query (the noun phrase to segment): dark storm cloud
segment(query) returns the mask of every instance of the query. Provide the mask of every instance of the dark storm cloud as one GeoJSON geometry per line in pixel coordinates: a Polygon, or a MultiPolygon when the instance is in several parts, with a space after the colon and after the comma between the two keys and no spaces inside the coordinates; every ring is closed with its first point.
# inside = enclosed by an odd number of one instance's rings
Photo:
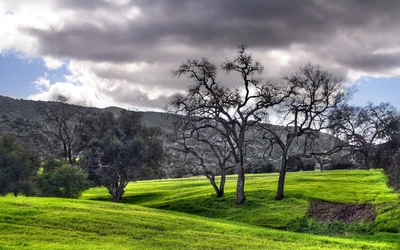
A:
{"type": "Polygon", "coordinates": [[[348,56],[344,58],[340,58],[342,63],[348,65],[352,68],[356,68],[362,70],[376,72],[392,69],[398,68],[400,64],[400,53],[396,53],[380,54],[365,54],[348,56]]]}
{"type": "MultiPolygon", "coordinates": [[[[246,43],[255,48],[262,48],[285,49],[294,44],[322,45],[328,43],[340,32],[364,31],[366,36],[372,36],[379,35],[382,30],[399,22],[399,1],[263,1],[232,1],[228,0],[212,1],[163,1],[135,1],[130,4],[139,8],[142,14],[137,18],[122,24],[115,24],[104,21],[103,26],[99,27],[90,23],[70,23],[60,30],[45,31],[41,30],[30,30],[31,34],[39,39],[42,53],[62,57],[70,57],[85,60],[120,62],[169,60],[175,55],[163,52],[162,48],[174,44],[186,44],[194,47],[233,48],[240,43],[246,43]]],[[[63,1],[59,2],[59,7],[83,9],[90,11],[100,8],[116,8],[103,1],[86,0],[82,1],[63,1]]]]}
{"type": "MultiPolygon", "coordinates": [[[[250,0],[244,1],[222,0],[131,0],[121,4],[111,1],[89,0],[57,0],[57,8],[75,11],[76,17],[72,20],[68,20],[63,26],[47,30],[39,29],[28,29],[29,34],[38,40],[40,54],[57,58],[74,59],[93,63],[106,62],[114,65],[112,69],[92,67],[92,72],[98,77],[112,81],[127,82],[128,86],[155,87],[178,91],[185,88],[184,82],[170,77],[170,71],[188,58],[199,57],[207,57],[217,64],[233,56],[236,46],[241,43],[248,44],[255,58],[264,62],[266,76],[280,77],[292,73],[302,65],[309,62],[320,65],[344,80],[356,71],[358,75],[367,74],[384,74],[400,68],[400,52],[378,52],[388,48],[396,51],[400,44],[400,1],[356,0],[308,0],[285,1],[281,0],[250,0]],[[131,72],[124,67],[124,63],[145,63],[148,67],[142,71],[131,72]],[[124,16],[129,9],[134,7],[140,10],[140,14],[130,19],[124,16]],[[289,64],[279,64],[279,53],[287,53],[290,57],[289,64]],[[272,51],[278,52],[278,56],[273,57],[266,55],[272,51]],[[122,65],[120,69],[114,66],[122,65]]],[[[125,102],[140,102],[153,107],[167,100],[164,95],[154,101],[148,98],[147,93],[137,92],[133,99],[130,91],[122,90],[110,93],[116,101],[125,102]]],[[[238,86],[233,79],[230,86],[238,86]]]]}
{"type": "Polygon", "coordinates": [[[56,0],[56,5],[59,9],[60,8],[70,9],[75,11],[80,10],[91,10],[91,11],[102,8],[109,8],[110,4],[102,0],[56,0]]]}

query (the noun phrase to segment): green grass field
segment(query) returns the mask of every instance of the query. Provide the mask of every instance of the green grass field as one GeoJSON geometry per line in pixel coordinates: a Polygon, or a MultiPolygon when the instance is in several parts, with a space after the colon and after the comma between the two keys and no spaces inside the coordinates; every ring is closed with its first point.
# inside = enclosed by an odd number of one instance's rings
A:
{"type": "Polygon", "coordinates": [[[90,189],[79,199],[73,199],[14,197],[9,196],[0,198],[0,249],[239,249],[400,249],[400,201],[398,195],[386,187],[385,178],[380,171],[336,171],[288,173],[286,188],[286,198],[281,201],[274,201],[277,178],[277,174],[247,175],[246,184],[246,203],[241,206],[235,206],[235,181],[232,175],[227,183],[226,197],[218,199],[213,198],[212,188],[204,178],[194,178],[135,182],[129,185],[121,204],[112,203],[105,189],[101,188],[90,189]],[[356,225],[343,227],[341,231],[324,232],[315,228],[316,223],[304,217],[308,208],[310,199],[320,199],[330,201],[350,203],[370,203],[376,206],[378,215],[374,224],[360,223],[356,225]],[[309,233],[300,233],[287,231],[288,226],[299,220],[311,225],[309,233]]]}

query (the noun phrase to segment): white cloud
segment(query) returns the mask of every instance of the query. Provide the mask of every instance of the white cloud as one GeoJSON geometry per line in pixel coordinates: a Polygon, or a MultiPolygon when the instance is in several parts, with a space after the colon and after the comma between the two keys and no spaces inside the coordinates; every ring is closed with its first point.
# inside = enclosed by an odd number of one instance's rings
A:
{"type": "Polygon", "coordinates": [[[92,90],[87,86],[76,85],[76,84],[65,82],[57,82],[49,86],[47,91],[29,96],[28,99],[35,100],[46,100],[44,101],[52,100],[56,100],[57,96],[61,95],[67,98],[68,102],[71,103],[86,106],[106,107],[111,106],[116,106],[116,103],[106,96],[102,96],[101,101],[92,90]]]}
{"type": "Polygon", "coordinates": [[[40,77],[37,78],[32,84],[41,92],[43,92],[49,89],[50,85],[50,81],[51,80],[47,79],[47,72],[44,76],[40,77]]]}
{"type": "Polygon", "coordinates": [[[58,69],[64,65],[64,62],[61,60],[59,60],[49,56],[45,56],[43,59],[45,63],[45,65],[48,69],[53,70],[58,69]]]}

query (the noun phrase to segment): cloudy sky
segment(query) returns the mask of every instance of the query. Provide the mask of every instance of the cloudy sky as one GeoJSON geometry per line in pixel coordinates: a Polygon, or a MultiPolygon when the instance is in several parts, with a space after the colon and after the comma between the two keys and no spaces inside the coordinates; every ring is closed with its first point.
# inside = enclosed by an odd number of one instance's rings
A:
{"type": "MultiPolygon", "coordinates": [[[[309,62],[320,65],[348,83],[357,85],[359,90],[355,95],[352,102],[360,106],[370,100],[376,103],[388,100],[400,108],[400,101],[400,1],[341,1],[337,0],[313,1],[217,0],[0,0],[0,95],[38,100],[51,100],[60,93],[70,98],[70,102],[100,107],[115,106],[143,110],[163,108],[171,94],[185,90],[188,84],[187,80],[171,78],[170,71],[189,58],[206,57],[218,65],[235,55],[236,45],[246,43],[254,57],[262,62],[265,68],[264,77],[278,79],[295,71],[299,66],[309,62]]],[[[220,73],[219,80],[229,85],[237,84],[234,77],[220,73]]]]}

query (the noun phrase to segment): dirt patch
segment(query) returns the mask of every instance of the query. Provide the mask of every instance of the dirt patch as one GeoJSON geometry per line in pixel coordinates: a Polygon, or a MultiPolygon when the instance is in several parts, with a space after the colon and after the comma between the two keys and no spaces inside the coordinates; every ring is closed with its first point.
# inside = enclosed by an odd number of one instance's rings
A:
{"type": "Polygon", "coordinates": [[[370,204],[352,204],[338,203],[319,200],[312,200],[307,215],[308,217],[316,219],[322,222],[330,223],[334,221],[339,221],[345,223],[351,223],[363,221],[368,222],[374,222],[376,215],[376,211],[374,206],[370,204]]]}

